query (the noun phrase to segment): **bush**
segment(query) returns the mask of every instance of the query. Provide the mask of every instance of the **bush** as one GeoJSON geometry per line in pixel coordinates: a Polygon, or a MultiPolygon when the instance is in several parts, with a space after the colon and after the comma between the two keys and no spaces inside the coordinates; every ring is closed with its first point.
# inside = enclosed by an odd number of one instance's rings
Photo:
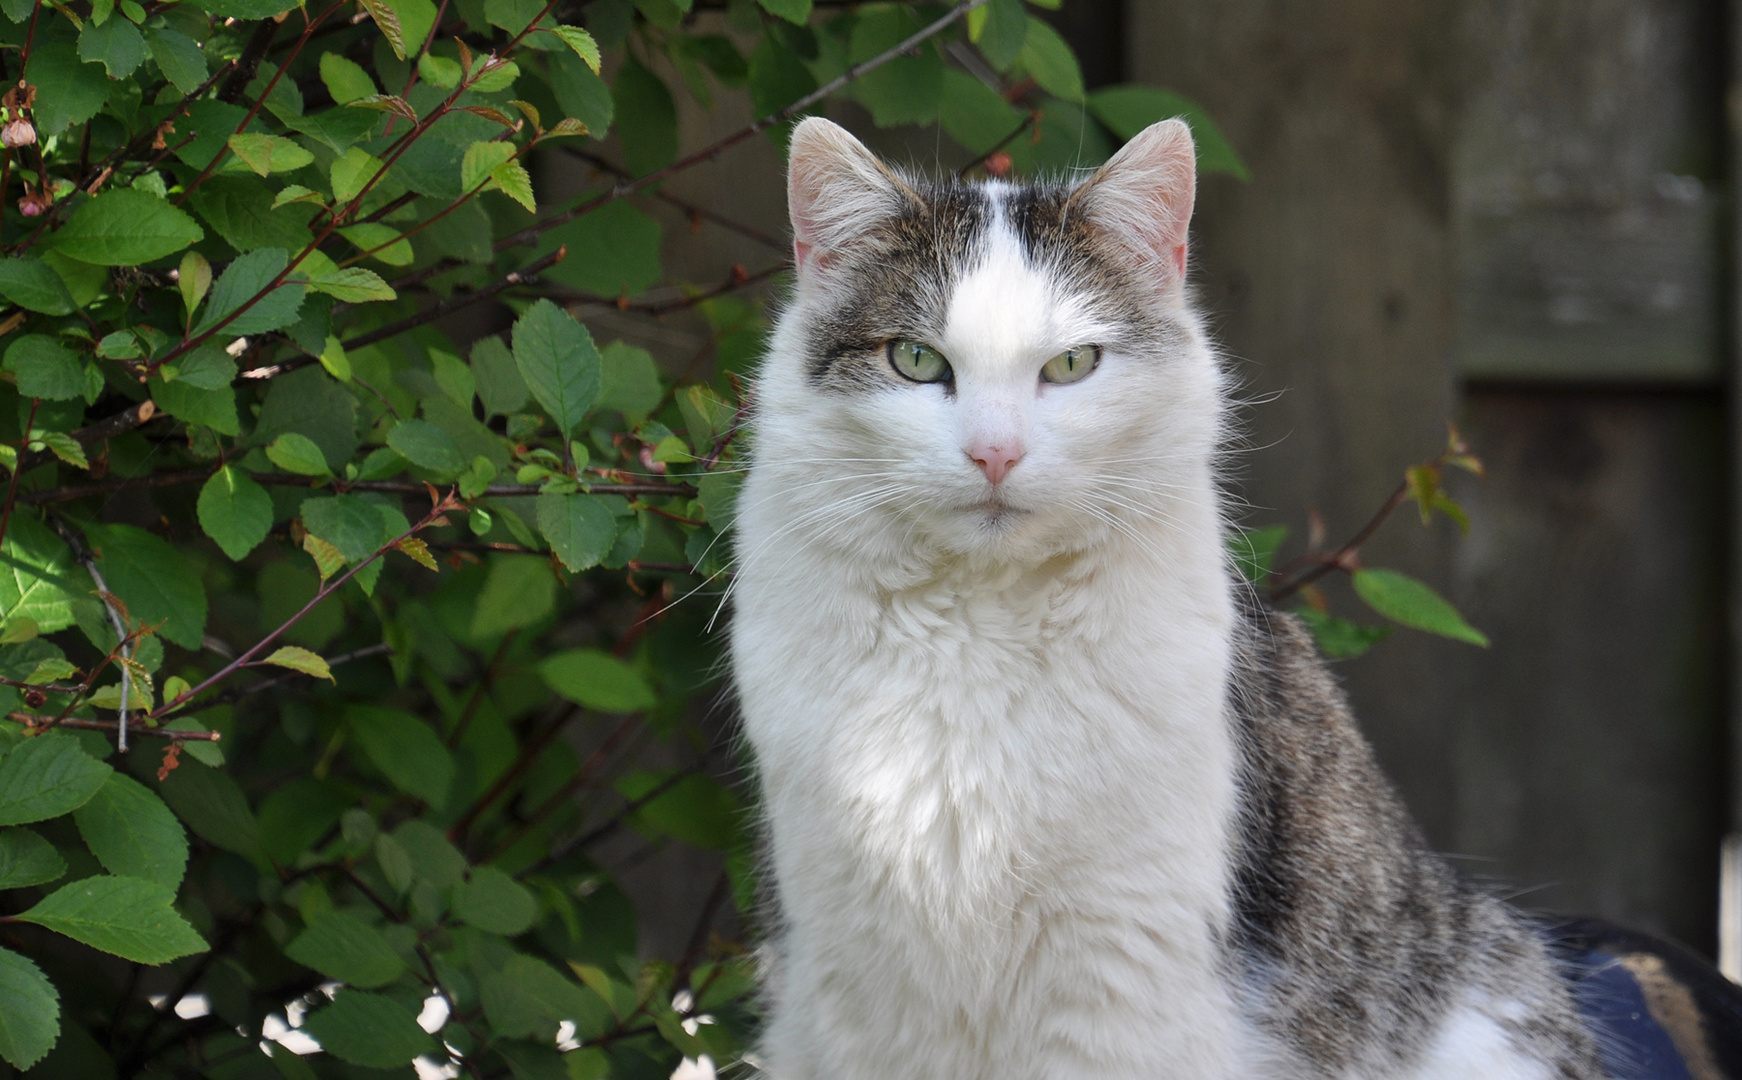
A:
{"type": "Polygon", "coordinates": [[[1092,164],[1149,121],[1182,112],[1196,119],[1208,169],[1241,166],[1188,101],[1148,88],[1085,90],[1070,48],[1018,1],[813,7],[810,0],[440,0],[376,0],[292,8],[287,0],[0,0],[5,79],[0,234],[0,464],[6,468],[0,539],[0,1058],[35,1077],[410,1075],[414,1058],[469,1077],[664,1077],[683,1056],[733,1061],[756,1027],[744,948],[708,933],[724,907],[753,894],[739,796],[715,778],[730,762],[700,715],[718,653],[711,633],[742,440],[740,377],[761,346],[763,314],[746,287],[781,276],[786,250],[716,286],[662,286],[656,201],[721,221],[660,191],[660,180],[840,97],[879,125],[940,124],[967,170],[1020,171],[1092,164]],[[726,869],[683,957],[638,958],[636,912],[590,853],[619,830],[721,852],[726,869]],[[601,347],[565,307],[610,299],[651,317],[694,308],[712,331],[709,356],[661,357],[616,340],[601,347]],[[706,107],[716,93],[747,93],[761,121],[680,159],[673,86],[706,107]],[[527,163],[549,155],[587,163],[598,182],[564,205],[541,201],[527,163]],[[510,334],[458,342],[436,319],[482,303],[514,319],[510,334]],[[684,767],[651,768],[647,746],[684,767]]]}

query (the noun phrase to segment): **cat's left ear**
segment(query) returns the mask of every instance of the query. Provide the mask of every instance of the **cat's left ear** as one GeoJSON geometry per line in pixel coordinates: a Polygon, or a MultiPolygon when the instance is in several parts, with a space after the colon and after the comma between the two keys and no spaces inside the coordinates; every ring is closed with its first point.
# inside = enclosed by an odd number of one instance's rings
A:
{"type": "Polygon", "coordinates": [[[1195,196],[1195,147],[1189,126],[1178,118],[1158,122],[1138,133],[1070,197],[1074,211],[1085,214],[1155,277],[1161,293],[1172,294],[1184,285],[1188,232],[1195,196]]]}

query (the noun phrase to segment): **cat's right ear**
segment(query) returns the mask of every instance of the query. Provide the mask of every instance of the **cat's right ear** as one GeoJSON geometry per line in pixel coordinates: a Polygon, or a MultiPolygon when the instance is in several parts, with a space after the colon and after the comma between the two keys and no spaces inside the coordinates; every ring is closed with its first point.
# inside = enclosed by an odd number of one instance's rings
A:
{"type": "Polygon", "coordinates": [[[852,135],[839,125],[819,117],[810,117],[796,125],[790,141],[788,172],[789,209],[794,233],[794,258],[801,280],[826,270],[835,257],[877,223],[900,214],[920,198],[852,135]]]}

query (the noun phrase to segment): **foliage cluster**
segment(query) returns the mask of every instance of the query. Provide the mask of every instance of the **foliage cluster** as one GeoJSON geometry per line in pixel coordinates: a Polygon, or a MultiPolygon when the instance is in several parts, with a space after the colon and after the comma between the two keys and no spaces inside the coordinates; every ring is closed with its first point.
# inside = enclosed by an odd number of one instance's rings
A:
{"type": "Polygon", "coordinates": [[[1023,0],[841,4],[815,0],[175,0],[0,0],[0,468],[0,1070],[45,1077],[209,1076],[214,1078],[451,1075],[582,1080],[668,1076],[683,1057],[734,1062],[756,1027],[745,950],[713,929],[755,894],[739,795],[715,778],[729,762],[703,707],[717,648],[708,630],[740,462],[741,375],[761,347],[764,314],[748,287],[781,276],[787,251],[774,239],[767,268],[708,287],[686,285],[662,263],[659,206],[756,238],[757,231],[663,191],[661,180],[841,98],[878,126],[937,125],[973,171],[1091,166],[1150,121],[1183,112],[1197,127],[1205,170],[1244,169],[1191,102],[1149,87],[1086,88],[1071,49],[1023,0]],[[681,957],[641,957],[636,909],[594,855],[623,835],[717,851],[725,869],[681,957]],[[699,313],[710,339],[702,357],[659,357],[621,340],[600,345],[572,310],[607,304],[651,318],[699,313]],[[678,94],[707,110],[719,94],[747,94],[757,122],[680,158],[678,94]],[[540,160],[587,168],[591,187],[559,201],[533,190],[540,160]],[[469,307],[508,332],[458,341],[437,320],[469,307]]]}

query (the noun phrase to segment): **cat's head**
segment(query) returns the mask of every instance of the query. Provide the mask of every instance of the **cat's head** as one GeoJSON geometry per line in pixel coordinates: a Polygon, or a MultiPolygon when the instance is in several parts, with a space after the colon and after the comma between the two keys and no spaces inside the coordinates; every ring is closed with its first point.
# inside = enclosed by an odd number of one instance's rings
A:
{"type": "Polygon", "coordinates": [[[791,501],[777,516],[790,533],[878,557],[970,556],[1021,562],[1095,545],[1121,534],[1139,542],[1178,520],[1182,497],[1206,501],[1209,464],[1220,436],[1220,374],[1186,296],[1187,230],[1194,199],[1195,159],[1190,131],[1182,121],[1159,122],[1130,140],[1107,164],[1079,185],[935,182],[896,173],[838,125],[814,117],[797,125],[790,144],[789,195],[797,273],[795,296],[781,318],[757,387],[755,462],[761,477],[756,498],[791,501]]]}

